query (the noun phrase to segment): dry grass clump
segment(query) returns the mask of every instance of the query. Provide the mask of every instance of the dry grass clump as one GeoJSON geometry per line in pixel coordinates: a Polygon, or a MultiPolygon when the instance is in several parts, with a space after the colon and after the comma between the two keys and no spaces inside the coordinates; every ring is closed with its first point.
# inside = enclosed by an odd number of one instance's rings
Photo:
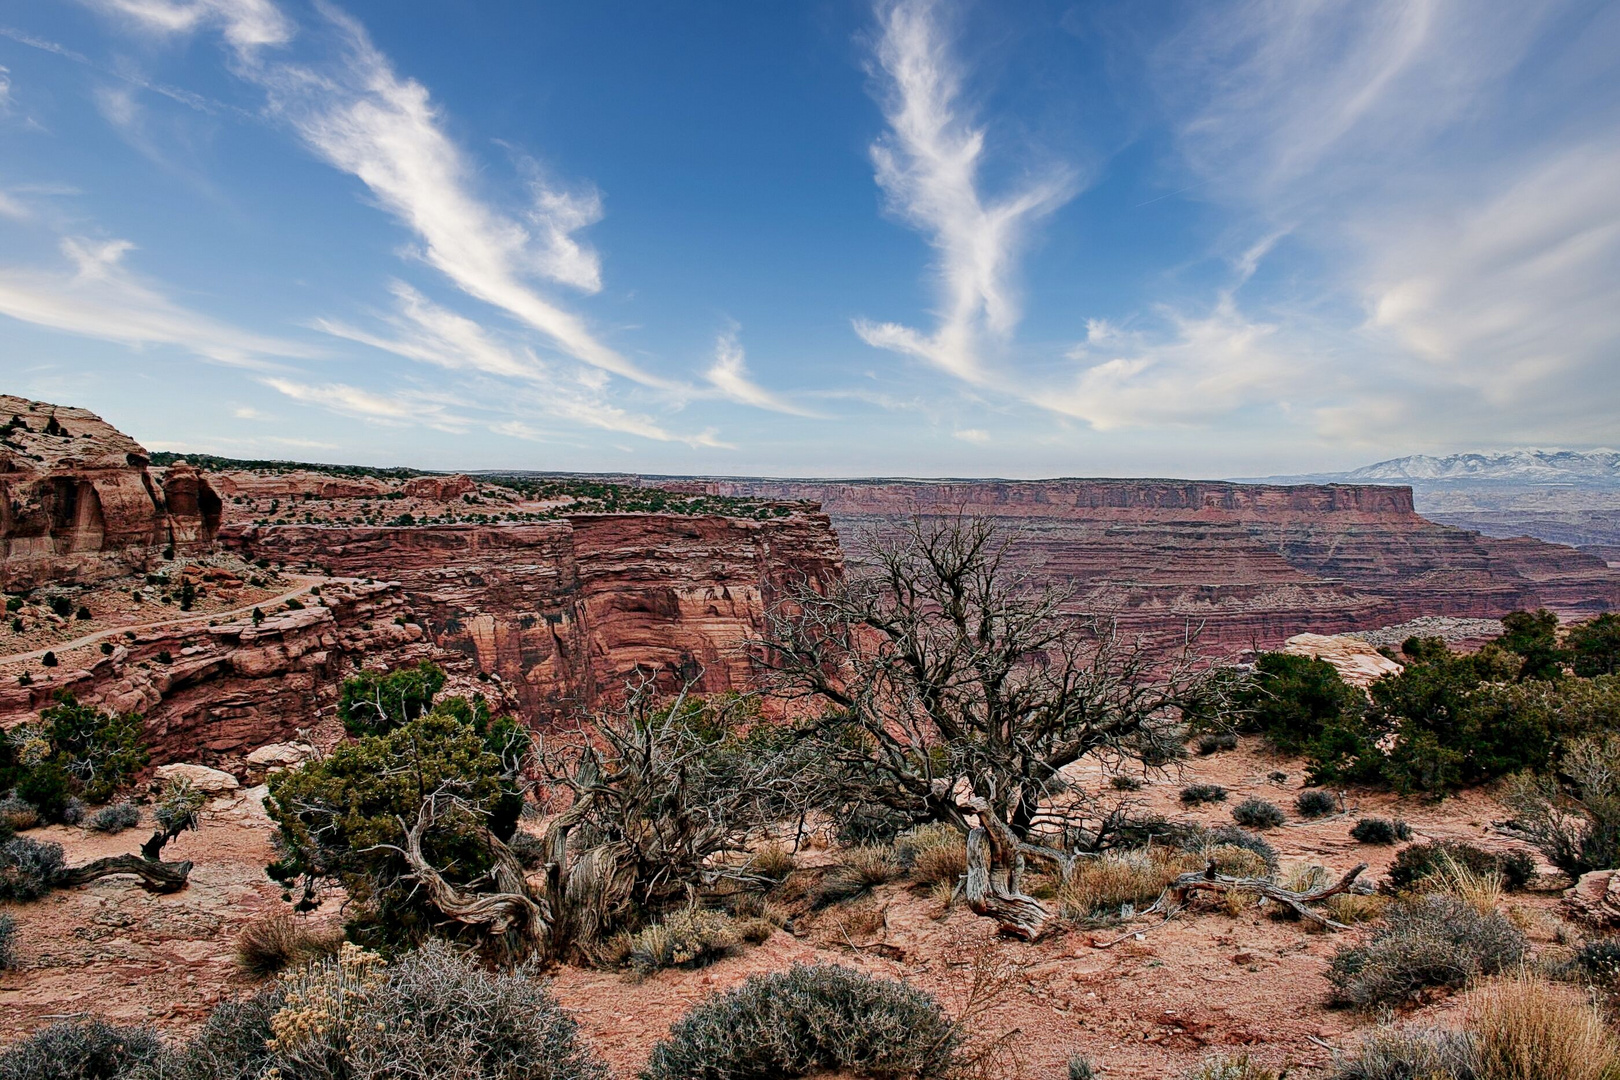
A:
{"type": "Polygon", "coordinates": [[[1339,1000],[1360,1008],[1373,1008],[1414,999],[1430,988],[1458,989],[1479,977],[1498,974],[1518,967],[1529,949],[1523,934],[1499,912],[1484,914],[1455,896],[1437,893],[1392,904],[1384,925],[1365,944],[1342,947],[1331,960],[1329,979],[1339,1000]]]}
{"type": "Polygon", "coordinates": [[[0,1053],[0,1078],[7,1080],[101,1080],[157,1074],[165,1063],[167,1052],[157,1031],[149,1026],[119,1027],[99,1018],[59,1020],[12,1044],[0,1053]]]}
{"type": "Polygon", "coordinates": [[[966,872],[966,847],[965,838],[961,831],[949,824],[933,823],[908,831],[896,841],[896,851],[902,863],[909,863],[911,876],[920,884],[929,885],[944,882],[954,886],[966,872]]]}
{"type": "Polygon", "coordinates": [[[1245,1053],[1234,1056],[1222,1055],[1211,1057],[1181,1074],[1181,1080],[1278,1080],[1278,1072],[1256,1062],[1245,1053]]]}
{"type": "Polygon", "coordinates": [[[753,872],[773,881],[781,882],[791,875],[797,867],[796,857],[787,847],[777,842],[771,842],[753,854],[749,867],[753,872]]]}
{"type": "Polygon", "coordinates": [[[645,976],[662,969],[703,967],[728,955],[743,939],[736,922],[722,913],[693,908],[678,912],[632,936],[629,940],[626,961],[635,974],[645,976]]]}
{"type": "Polygon", "coordinates": [[[894,851],[888,847],[876,845],[860,845],[845,852],[839,863],[828,872],[817,890],[816,903],[821,906],[853,899],[878,886],[889,883],[901,875],[902,868],[894,851]]]}
{"type": "Polygon", "coordinates": [[[1200,864],[1197,856],[1165,849],[1105,853],[1102,857],[1079,864],[1069,882],[1057,889],[1056,900],[1061,917],[1081,921],[1124,916],[1153,903],[1177,875],[1200,864]]]}
{"type": "Polygon", "coordinates": [[[1468,997],[1468,1022],[1478,1041],[1481,1080],[1614,1080],[1620,1076],[1620,1042],[1600,1014],[1577,990],[1523,974],[1488,981],[1468,997]]]}
{"type": "Polygon", "coordinates": [[[1376,921],[1384,916],[1391,902],[1388,897],[1375,894],[1341,893],[1328,898],[1323,905],[1328,916],[1336,921],[1350,925],[1376,921]]]}
{"type": "Polygon", "coordinates": [[[1216,844],[1202,853],[1208,861],[1213,863],[1217,872],[1228,876],[1261,878],[1269,876],[1270,868],[1262,855],[1250,849],[1231,844],[1216,844]]]}
{"type": "Polygon", "coordinates": [[[1501,901],[1505,887],[1504,877],[1499,871],[1479,869],[1456,859],[1448,852],[1443,852],[1439,858],[1438,870],[1425,881],[1427,885],[1437,891],[1452,894],[1484,915],[1495,911],[1501,901]]]}
{"type": "Polygon", "coordinates": [[[343,940],[342,932],[334,927],[315,925],[287,913],[257,919],[247,924],[238,935],[235,945],[235,961],[238,968],[246,974],[263,977],[275,974],[288,967],[337,954],[343,940]]]}
{"type": "Polygon", "coordinates": [[[1352,1057],[1337,1055],[1330,1080],[1481,1080],[1477,1042],[1471,1033],[1429,1028],[1398,1029],[1386,1027],[1377,1029],[1365,1036],[1352,1057]]]}

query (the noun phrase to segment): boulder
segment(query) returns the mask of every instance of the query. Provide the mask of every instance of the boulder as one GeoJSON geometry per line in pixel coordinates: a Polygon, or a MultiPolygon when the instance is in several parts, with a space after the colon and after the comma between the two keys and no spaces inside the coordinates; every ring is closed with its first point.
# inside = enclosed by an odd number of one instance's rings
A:
{"type": "Polygon", "coordinates": [[[189,781],[197,791],[211,798],[239,795],[241,788],[239,781],[230,773],[191,763],[175,763],[158,766],[154,773],[159,784],[174,781],[189,781]]]}
{"type": "Polygon", "coordinates": [[[1305,633],[1288,638],[1281,651],[1291,655],[1316,657],[1333,666],[1345,683],[1364,689],[1386,674],[1397,674],[1403,670],[1402,665],[1382,655],[1375,647],[1360,639],[1337,635],[1322,635],[1305,633]]]}
{"type": "Polygon", "coordinates": [[[308,743],[293,741],[262,746],[246,755],[245,762],[250,782],[260,782],[268,775],[298,766],[316,755],[316,748],[308,743]]]}
{"type": "Polygon", "coordinates": [[[1620,870],[1598,870],[1582,875],[1574,885],[1566,891],[1563,902],[1564,911],[1575,921],[1599,930],[1620,928],[1620,870]]]}

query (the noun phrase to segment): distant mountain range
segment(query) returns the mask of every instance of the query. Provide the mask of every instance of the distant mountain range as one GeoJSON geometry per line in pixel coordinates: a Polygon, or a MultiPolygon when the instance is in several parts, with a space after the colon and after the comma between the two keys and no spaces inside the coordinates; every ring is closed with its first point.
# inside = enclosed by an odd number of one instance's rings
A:
{"type": "Polygon", "coordinates": [[[1620,488],[1620,451],[1605,449],[1588,451],[1517,449],[1493,453],[1465,453],[1446,456],[1414,455],[1391,459],[1345,472],[1252,478],[1260,482],[1287,483],[1384,483],[1411,484],[1415,488],[1436,485],[1504,484],[1539,487],[1548,485],[1608,488],[1620,488]]]}
{"type": "Polygon", "coordinates": [[[1491,453],[1467,453],[1445,456],[1415,455],[1383,461],[1345,472],[1247,478],[1254,483],[1386,483],[1412,486],[1416,510],[1432,520],[1499,537],[1527,536],[1578,547],[1620,563],[1620,452],[1607,449],[1584,451],[1538,449],[1517,449],[1491,453]]]}

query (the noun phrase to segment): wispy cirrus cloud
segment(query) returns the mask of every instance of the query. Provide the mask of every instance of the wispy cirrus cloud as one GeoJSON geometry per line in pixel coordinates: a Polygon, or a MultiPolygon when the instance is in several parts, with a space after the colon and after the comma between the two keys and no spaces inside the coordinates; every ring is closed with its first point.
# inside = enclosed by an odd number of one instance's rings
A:
{"type": "Polygon", "coordinates": [[[332,8],[325,15],[344,44],[341,62],[318,69],[260,58],[243,67],[245,74],[268,90],[273,113],[287,122],[308,146],[331,165],[360,179],[383,207],[421,239],[420,257],[470,296],[497,307],[545,336],[559,352],[643,385],[670,388],[675,384],[643,369],[600,340],[581,316],[541,293],[531,282],[536,277],[592,293],[602,286],[598,253],[578,239],[578,232],[601,217],[600,199],[594,192],[574,193],[534,182],[531,203],[520,220],[497,209],[473,191],[474,170],[444,129],[438,109],[424,85],[399,75],[357,22],[332,8]]]}
{"type": "Polygon", "coordinates": [[[951,53],[939,0],[889,0],[877,8],[880,35],[875,56],[882,73],[884,115],[890,129],[870,148],[877,179],[894,214],[926,235],[937,256],[938,325],[929,333],[894,322],[856,321],[856,331],[868,344],[923,359],[970,383],[982,384],[991,376],[983,351],[1004,341],[1021,316],[1013,283],[1017,254],[1030,226],[1074,195],[1074,176],[1061,172],[1039,176],[996,198],[981,192],[980,168],[985,154],[986,135],[962,100],[963,67],[951,53]]]}
{"type": "MultiPolygon", "coordinates": [[[[373,333],[336,320],[320,319],[313,325],[324,332],[421,363],[525,384],[515,390],[504,385],[485,394],[486,409],[529,416],[544,415],[588,427],[631,434],[654,440],[706,446],[721,446],[711,430],[693,434],[673,433],[652,418],[627,410],[608,399],[604,375],[588,367],[572,373],[541,360],[530,350],[503,340],[479,323],[434,303],[406,283],[396,281],[391,288],[397,302],[396,312],[383,318],[392,334],[373,333]]],[[[494,423],[490,430],[520,438],[540,438],[540,429],[520,419],[494,423]]]]}
{"type": "Polygon", "coordinates": [[[721,396],[736,402],[765,410],[806,417],[819,417],[817,413],[797,405],[783,396],[756,383],[747,370],[745,354],[738,339],[738,333],[735,328],[720,335],[716,342],[714,362],[705,373],[705,377],[721,396]]]}
{"type": "Polygon", "coordinates": [[[190,33],[205,29],[217,28],[228,43],[240,53],[246,55],[264,47],[286,44],[294,37],[295,25],[269,0],[88,0],[92,5],[145,31],[166,34],[190,33]]]}
{"type": "Polygon", "coordinates": [[[336,413],[369,422],[392,426],[425,426],[452,434],[460,434],[468,431],[472,421],[450,409],[440,396],[416,392],[380,393],[351,385],[333,382],[314,384],[290,378],[271,376],[259,381],[297,403],[322,407],[336,413]]]}
{"type": "Polygon", "coordinates": [[[271,367],[271,358],[313,358],[321,354],[308,346],[247,331],[182,306],[157,287],[130,271],[123,261],[135,245],[125,240],[95,241],[67,237],[59,248],[72,269],[67,272],[30,267],[0,267],[0,313],[30,323],[83,336],[135,346],[173,345],[215,362],[246,367],[271,367]]]}

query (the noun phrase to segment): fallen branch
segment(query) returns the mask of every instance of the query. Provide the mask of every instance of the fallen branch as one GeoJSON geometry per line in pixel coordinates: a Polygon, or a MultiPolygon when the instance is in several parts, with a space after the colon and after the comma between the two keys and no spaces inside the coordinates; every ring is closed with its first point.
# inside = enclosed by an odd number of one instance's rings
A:
{"type": "Polygon", "coordinates": [[[149,859],[132,854],[124,854],[98,859],[82,866],[63,869],[53,876],[52,885],[63,888],[79,886],[104,877],[120,874],[134,874],[142,879],[143,888],[155,893],[172,893],[185,889],[193,863],[189,861],[171,862],[149,859]]]}
{"type": "Polygon", "coordinates": [[[1217,874],[1212,862],[1205,871],[1184,874],[1175,879],[1151,910],[1160,909],[1166,896],[1174,896],[1177,903],[1184,903],[1190,892],[1209,892],[1223,895],[1233,891],[1251,892],[1283,904],[1300,916],[1328,929],[1343,930],[1351,928],[1312,910],[1306,905],[1319,902],[1334,895],[1355,891],[1356,880],[1369,864],[1360,863],[1332,884],[1302,892],[1296,892],[1283,888],[1268,878],[1234,877],[1217,874]]]}

